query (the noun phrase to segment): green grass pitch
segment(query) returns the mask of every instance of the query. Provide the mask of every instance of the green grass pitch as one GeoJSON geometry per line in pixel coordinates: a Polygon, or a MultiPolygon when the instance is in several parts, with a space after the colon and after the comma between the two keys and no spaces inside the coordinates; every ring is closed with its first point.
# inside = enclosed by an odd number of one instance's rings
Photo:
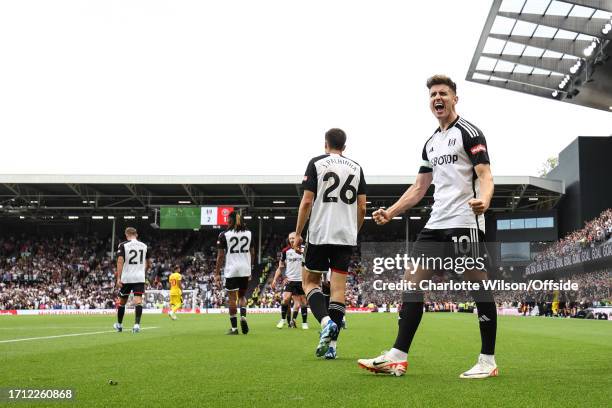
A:
{"type": "MultiPolygon", "coordinates": [[[[274,328],[279,315],[249,315],[251,331],[247,336],[225,336],[229,321],[226,315],[180,315],[178,321],[170,321],[167,316],[143,315],[142,327],[147,329],[138,334],[124,332],[0,343],[0,387],[71,388],[76,389],[76,400],[71,402],[0,403],[4,406],[134,407],[195,407],[254,406],[378,407],[437,406],[446,407],[487,406],[554,407],[610,406],[612,399],[612,322],[510,317],[499,317],[497,356],[501,377],[480,380],[460,380],[457,375],[472,366],[478,356],[480,341],[475,315],[426,313],[413,344],[406,376],[398,378],[373,374],[358,368],[356,359],[374,356],[392,345],[397,326],[395,314],[348,314],[348,330],[342,332],[339,341],[339,360],[323,361],[314,356],[318,325],[311,315],[310,330],[274,328]],[[111,378],[118,385],[108,385],[111,378]]],[[[114,316],[2,316],[0,320],[0,341],[15,339],[112,330],[114,316]]],[[[125,326],[131,328],[134,315],[126,315],[125,326]]]]}

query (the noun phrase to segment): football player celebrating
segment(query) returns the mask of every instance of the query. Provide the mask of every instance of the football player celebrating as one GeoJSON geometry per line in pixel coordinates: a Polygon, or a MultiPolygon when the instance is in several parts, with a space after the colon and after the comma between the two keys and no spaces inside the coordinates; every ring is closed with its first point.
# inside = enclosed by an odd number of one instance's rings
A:
{"type": "MultiPolygon", "coordinates": [[[[379,225],[384,225],[396,216],[413,207],[422,199],[431,184],[435,185],[434,202],[429,220],[418,236],[413,248],[413,256],[426,258],[463,257],[468,256],[474,259],[480,258],[480,244],[484,239],[484,213],[489,207],[494,189],[485,137],[476,126],[459,116],[454,109],[458,101],[455,83],[445,75],[436,75],[427,80],[430,108],[440,126],[426,142],[422,151],[422,163],[416,180],[395,204],[388,208],[375,211],[372,216],[379,225]]],[[[423,314],[424,297],[422,291],[405,291],[403,295],[399,316],[397,337],[392,349],[375,358],[358,360],[359,366],[375,373],[386,373],[400,376],[405,373],[407,366],[407,354],[423,314]]],[[[482,283],[479,290],[470,291],[477,308],[481,339],[481,350],[476,365],[459,375],[461,379],[485,378],[499,375],[494,356],[497,322],[497,312],[492,293],[482,288],[482,283]]],[[[414,271],[406,272],[404,279],[416,283],[430,279],[435,271],[419,267],[414,271]]],[[[474,269],[461,271],[464,280],[478,282],[488,279],[485,269],[474,269]]]]}

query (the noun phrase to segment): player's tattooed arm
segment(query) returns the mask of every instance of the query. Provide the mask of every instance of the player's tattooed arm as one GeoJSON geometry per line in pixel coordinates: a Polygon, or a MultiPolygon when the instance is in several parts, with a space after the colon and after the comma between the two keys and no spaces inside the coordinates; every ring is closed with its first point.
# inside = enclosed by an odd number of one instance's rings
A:
{"type": "Polygon", "coordinates": [[[297,223],[295,232],[296,234],[295,239],[293,245],[293,249],[299,250],[302,242],[302,237],[301,235],[308,219],[313,205],[315,195],[314,192],[305,189],[303,195],[299,208],[297,223]]]}
{"type": "Polygon", "coordinates": [[[425,172],[417,174],[415,182],[407,189],[397,202],[387,209],[379,209],[373,213],[373,217],[377,224],[381,225],[385,224],[394,217],[417,205],[425,195],[431,184],[433,179],[432,172],[425,172]]]}
{"type": "Polygon", "coordinates": [[[474,167],[474,169],[480,183],[480,198],[471,199],[468,203],[475,215],[480,215],[486,212],[490,205],[494,189],[494,183],[489,164],[479,164],[474,167]]]}

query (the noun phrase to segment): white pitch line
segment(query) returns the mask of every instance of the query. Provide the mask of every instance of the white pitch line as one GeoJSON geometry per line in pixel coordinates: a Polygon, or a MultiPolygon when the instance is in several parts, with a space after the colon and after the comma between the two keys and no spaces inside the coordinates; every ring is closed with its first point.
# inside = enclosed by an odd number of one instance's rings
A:
{"type": "MultiPolygon", "coordinates": [[[[26,338],[17,339],[5,340],[0,341],[0,344],[5,343],[10,343],[28,341],[46,339],[50,339],[68,337],[83,336],[99,334],[108,333],[113,333],[117,330],[109,330],[107,331],[100,331],[94,332],[78,333],[61,335],[49,336],[38,337],[26,338]]],[[[140,330],[145,330],[156,329],[160,327],[147,327],[140,330]]]]}

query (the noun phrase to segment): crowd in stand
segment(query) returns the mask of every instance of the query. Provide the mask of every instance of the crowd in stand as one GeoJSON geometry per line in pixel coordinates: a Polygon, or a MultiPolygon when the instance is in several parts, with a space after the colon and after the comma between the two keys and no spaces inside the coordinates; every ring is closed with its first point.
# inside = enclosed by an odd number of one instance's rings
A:
{"type": "MultiPolygon", "coordinates": [[[[93,237],[80,236],[69,238],[55,236],[39,238],[35,241],[24,237],[0,237],[0,309],[73,309],[112,308],[116,299],[115,275],[116,265],[109,252],[110,240],[93,237]]],[[[223,304],[223,292],[217,288],[212,275],[214,268],[214,244],[205,241],[197,254],[184,254],[190,238],[181,234],[148,241],[152,250],[152,267],[148,279],[147,289],[168,289],[168,278],[174,266],[180,265],[183,275],[183,288],[188,289],[200,289],[211,308],[223,304]]]]}
{"type": "Polygon", "coordinates": [[[569,234],[564,238],[549,246],[535,257],[535,261],[542,261],[548,259],[553,259],[558,257],[572,254],[584,249],[593,247],[609,240],[612,238],[612,208],[604,210],[597,218],[585,223],[585,227],[569,234]]]}
{"type": "MultiPolygon", "coordinates": [[[[115,274],[115,262],[109,253],[110,239],[94,236],[58,236],[40,237],[35,240],[26,236],[0,237],[0,309],[71,309],[112,308],[116,299],[115,274]]],[[[184,289],[198,289],[200,306],[213,308],[225,305],[225,293],[215,283],[213,275],[216,258],[215,235],[207,237],[177,234],[161,234],[147,241],[152,249],[152,269],[149,276],[147,289],[168,289],[168,277],[175,266],[180,265],[184,289]]],[[[564,277],[578,283],[579,289],[574,292],[564,292],[557,294],[542,292],[524,293],[498,292],[494,295],[499,306],[522,309],[550,303],[555,295],[570,310],[612,303],[612,269],[564,277]]],[[[398,291],[374,291],[373,280],[380,277],[373,274],[367,258],[356,252],[349,266],[346,301],[348,307],[366,307],[383,310],[399,305],[401,295],[398,291]]],[[[279,307],[281,293],[271,289],[270,284],[284,240],[283,235],[268,235],[262,245],[265,262],[258,282],[249,301],[249,307],[279,307]]],[[[612,228],[612,210],[606,210],[595,220],[587,224],[586,228],[569,236],[554,250],[565,251],[577,243],[585,242],[589,245],[609,239],[612,228]]],[[[453,311],[470,298],[465,294],[429,291],[426,295],[427,309],[438,311],[453,311]]],[[[148,307],[157,305],[159,298],[145,297],[148,307]]]]}

